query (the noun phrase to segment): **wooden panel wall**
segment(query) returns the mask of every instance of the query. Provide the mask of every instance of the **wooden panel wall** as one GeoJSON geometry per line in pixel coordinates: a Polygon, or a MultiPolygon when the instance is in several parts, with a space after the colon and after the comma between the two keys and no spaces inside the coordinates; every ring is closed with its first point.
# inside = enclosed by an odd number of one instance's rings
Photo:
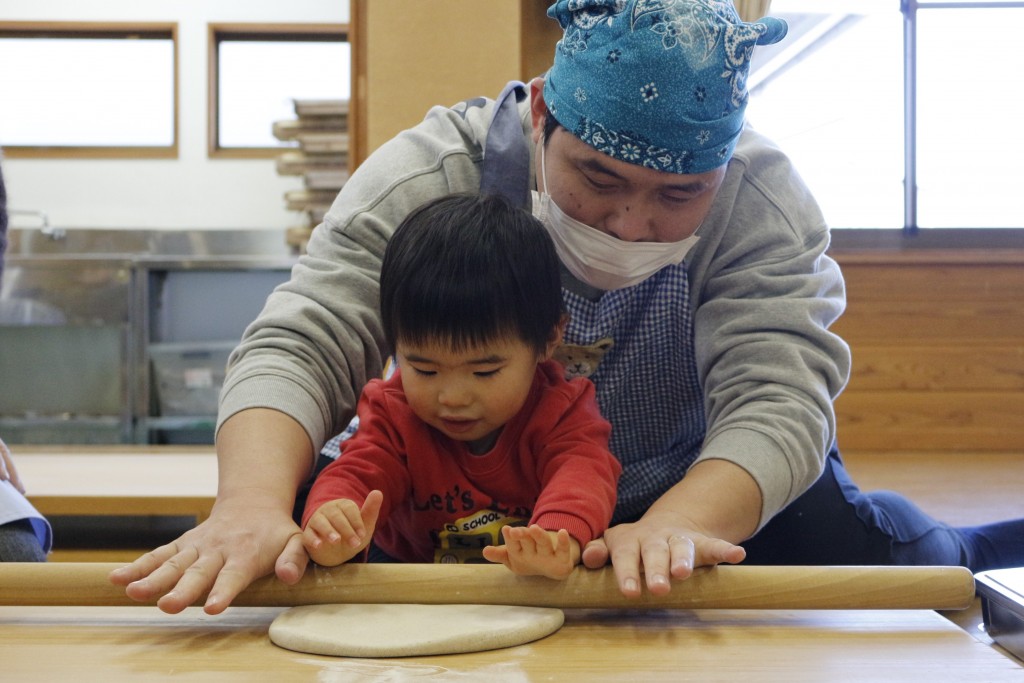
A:
{"type": "Polygon", "coordinates": [[[842,450],[1024,451],[1024,252],[959,252],[923,251],[915,253],[833,253],[842,267],[847,282],[848,310],[833,328],[852,346],[853,362],[851,381],[836,405],[839,428],[839,444],[842,450]]]}

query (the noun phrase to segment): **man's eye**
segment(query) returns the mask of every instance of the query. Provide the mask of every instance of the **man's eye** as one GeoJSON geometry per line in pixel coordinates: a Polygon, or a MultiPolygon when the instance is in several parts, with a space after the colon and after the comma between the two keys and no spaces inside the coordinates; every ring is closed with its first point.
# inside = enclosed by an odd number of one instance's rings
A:
{"type": "Polygon", "coordinates": [[[587,182],[594,188],[601,191],[609,191],[615,189],[615,183],[604,182],[588,175],[583,176],[587,182]]]}
{"type": "Polygon", "coordinates": [[[674,204],[682,204],[686,203],[690,201],[691,197],[687,195],[676,195],[666,194],[662,196],[663,200],[669,203],[674,204]]]}

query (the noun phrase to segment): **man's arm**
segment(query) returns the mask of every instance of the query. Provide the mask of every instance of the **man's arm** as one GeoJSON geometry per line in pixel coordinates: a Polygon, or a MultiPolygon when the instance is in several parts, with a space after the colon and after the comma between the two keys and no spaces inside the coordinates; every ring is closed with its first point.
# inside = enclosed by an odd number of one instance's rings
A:
{"type": "Polygon", "coordinates": [[[311,470],[314,451],[348,422],[364,383],[381,373],[384,341],[376,308],[380,262],[390,232],[413,209],[428,199],[455,191],[471,191],[479,188],[479,163],[491,109],[473,104],[450,110],[435,107],[421,124],[379,147],[353,174],[311,240],[287,282],[276,289],[234,353],[220,400],[217,444],[220,467],[220,489],[211,517],[197,528],[112,574],[111,579],[140,601],[162,595],[158,606],[170,612],[179,611],[210,589],[205,611],[220,613],[249,582],[276,569],[281,580],[298,581],[308,562],[302,547],[300,529],[290,518],[296,489],[311,470]]]}
{"type": "Polygon", "coordinates": [[[288,584],[297,582],[309,561],[302,546],[300,530],[291,517],[298,486],[309,476],[313,459],[312,446],[304,430],[295,420],[275,410],[251,409],[233,415],[220,428],[217,439],[219,478],[217,499],[209,518],[180,538],[145,555],[110,574],[111,582],[124,587],[131,598],[144,602],[160,596],[157,605],[166,612],[176,613],[195,603],[206,593],[205,612],[218,615],[250,582],[273,571],[288,584]]]}

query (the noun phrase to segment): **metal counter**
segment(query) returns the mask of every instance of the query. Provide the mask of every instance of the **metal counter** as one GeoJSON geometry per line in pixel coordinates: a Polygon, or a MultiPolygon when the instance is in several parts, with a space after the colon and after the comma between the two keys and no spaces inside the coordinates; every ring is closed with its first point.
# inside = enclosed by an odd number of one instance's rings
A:
{"type": "Polygon", "coordinates": [[[223,375],[223,360],[274,287],[286,280],[296,259],[285,242],[283,231],[164,231],[70,230],[55,238],[38,230],[11,230],[0,298],[0,432],[9,443],[212,443],[215,397],[223,375]]]}

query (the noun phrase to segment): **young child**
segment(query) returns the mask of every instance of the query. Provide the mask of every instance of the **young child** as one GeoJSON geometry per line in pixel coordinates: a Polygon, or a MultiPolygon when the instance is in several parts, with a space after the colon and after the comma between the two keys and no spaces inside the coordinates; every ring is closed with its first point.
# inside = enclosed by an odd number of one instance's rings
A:
{"type": "Polygon", "coordinates": [[[380,307],[385,338],[398,364],[392,378],[369,382],[358,405],[359,428],[338,457],[314,482],[303,515],[303,542],[312,559],[320,565],[335,566],[363,552],[369,545],[402,562],[499,562],[518,574],[565,578],[579,562],[581,548],[604,532],[611,519],[621,467],[607,447],[611,426],[601,417],[590,380],[565,381],[563,368],[551,358],[565,327],[557,254],[545,228],[530,215],[497,196],[453,195],[423,205],[403,220],[386,247],[380,279],[380,307]]]}

